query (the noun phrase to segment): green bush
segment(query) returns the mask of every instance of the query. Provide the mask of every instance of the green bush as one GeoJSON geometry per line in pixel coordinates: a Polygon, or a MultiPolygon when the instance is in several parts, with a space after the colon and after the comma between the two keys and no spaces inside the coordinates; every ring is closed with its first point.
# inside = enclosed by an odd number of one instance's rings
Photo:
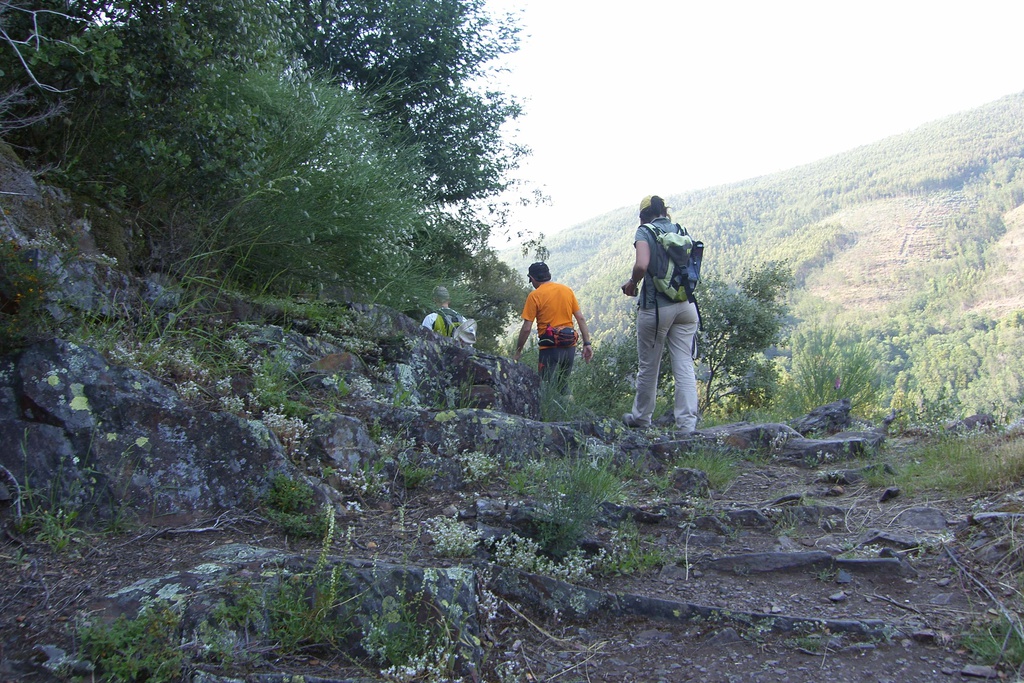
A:
{"type": "Polygon", "coordinates": [[[47,290],[51,285],[50,278],[33,264],[14,241],[0,239],[0,353],[20,348],[43,334],[49,316],[43,308],[47,290]]]}
{"type": "Polygon", "coordinates": [[[291,478],[283,474],[276,474],[272,479],[268,491],[263,495],[262,502],[265,515],[279,526],[287,535],[307,538],[323,536],[326,530],[324,517],[316,507],[313,489],[308,484],[291,478]]]}
{"type": "Polygon", "coordinates": [[[557,558],[564,557],[592,527],[599,516],[603,504],[617,499],[622,490],[621,482],[604,462],[581,456],[556,459],[541,463],[536,474],[532,491],[537,505],[537,525],[538,539],[545,552],[557,558]]]}
{"type": "Polygon", "coordinates": [[[182,669],[185,659],[179,644],[180,615],[168,604],[153,604],[141,610],[137,618],[132,620],[120,615],[112,624],[86,625],[79,629],[79,636],[83,653],[100,671],[104,679],[117,683],[167,683],[181,679],[182,669]]]}
{"type": "Polygon", "coordinates": [[[793,361],[792,367],[786,380],[780,401],[791,414],[801,414],[823,405],[843,399],[849,399],[854,413],[867,417],[875,416],[879,410],[880,378],[877,361],[869,347],[863,342],[854,342],[841,336],[835,328],[830,326],[815,326],[792,334],[793,361]]]}

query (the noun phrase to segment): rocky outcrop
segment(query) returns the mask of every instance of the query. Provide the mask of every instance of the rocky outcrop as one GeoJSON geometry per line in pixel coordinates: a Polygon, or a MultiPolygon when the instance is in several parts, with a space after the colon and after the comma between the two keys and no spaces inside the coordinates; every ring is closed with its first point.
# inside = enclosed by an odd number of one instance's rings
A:
{"type": "MultiPolygon", "coordinates": [[[[43,492],[102,515],[126,506],[163,516],[252,505],[272,473],[297,471],[276,437],[261,424],[224,411],[191,406],[174,391],[146,373],[110,365],[96,351],[61,340],[49,340],[5,360],[0,381],[0,433],[6,446],[0,453],[0,462],[19,483],[19,489],[43,492]]],[[[406,442],[407,455],[431,464],[437,472],[450,471],[457,481],[459,472],[442,464],[469,451],[509,463],[588,450],[655,470],[693,448],[765,452],[780,460],[810,466],[872,455],[884,439],[878,432],[841,433],[824,440],[806,439],[786,425],[737,423],[699,431],[680,438],[670,432],[637,433],[610,422],[544,423],[522,414],[491,408],[426,406],[430,391],[457,391],[461,376],[489,388],[495,405],[518,406],[523,414],[536,411],[536,375],[531,369],[485,353],[418,336],[410,343],[396,344],[391,372],[424,379],[409,385],[422,388],[406,396],[406,406],[394,405],[395,397],[355,396],[344,402],[344,413],[325,413],[311,418],[311,435],[300,447],[300,455],[346,473],[387,464],[396,453],[380,449],[369,433],[372,426],[406,442]]],[[[328,357],[335,364],[345,351],[271,325],[247,330],[252,344],[283,359],[296,373],[324,371],[308,369],[328,357]]],[[[351,362],[330,366],[349,377],[370,377],[362,362],[351,362]]],[[[678,490],[707,491],[699,472],[688,472],[688,483],[676,482],[678,490]]],[[[459,483],[440,478],[437,484],[449,487],[459,483]]]]}
{"type": "Polygon", "coordinates": [[[192,409],[171,390],[144,373],[109,365],[97,352],[65,341],[51,339],[2,362],[0,386],[0,463],[17,479],[22,496],[27,493],[58,501],[86,514],[111,515],[126,506],[145,516],[186,516],[201,510],[251,506],[273,471],[295,472],[277,439],[261,424],[244,420],[229,413],[192,409]]]}

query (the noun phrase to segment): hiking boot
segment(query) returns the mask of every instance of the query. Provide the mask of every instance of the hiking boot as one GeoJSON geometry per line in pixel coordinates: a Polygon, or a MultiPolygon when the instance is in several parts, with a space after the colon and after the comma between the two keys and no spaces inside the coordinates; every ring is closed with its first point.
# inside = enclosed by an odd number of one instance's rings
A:
{"type": "Polygon", "coordinates": [[[660,428],[673,428],[675,425],[675,419],[672,412],[663,413],[659,418],[653,420],[653,425],[660,428]]]}
{"type": "Polygon", "coordinates": [[[622,418],[623,423],[628,427],[631,428],[645,429],[651,427],[650,423],[645,424],[638,421],[633,417],[632,413],[625,413],[622,418]]]}

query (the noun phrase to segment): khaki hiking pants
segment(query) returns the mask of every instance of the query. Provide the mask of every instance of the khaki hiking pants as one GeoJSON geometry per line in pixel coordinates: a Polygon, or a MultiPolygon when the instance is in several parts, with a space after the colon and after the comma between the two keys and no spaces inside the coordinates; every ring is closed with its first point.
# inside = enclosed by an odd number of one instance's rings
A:
{"type": "Polygon", "coordinates": [[[688,301],[658,307],[657,315],[655,309],[639,309],[637,316],[637,347],[639,360],[634,404],[630,414],[634,422],[641,426],[650,426],[657,393],[657,382],[664,349],[668,346],[675,386],[674,397],[674,414],[676,429],[689,432],[696,428],[699,412],[694,363],[692,355],[694,338],[698,328],[698,316],[696,306],[688,301]]]}

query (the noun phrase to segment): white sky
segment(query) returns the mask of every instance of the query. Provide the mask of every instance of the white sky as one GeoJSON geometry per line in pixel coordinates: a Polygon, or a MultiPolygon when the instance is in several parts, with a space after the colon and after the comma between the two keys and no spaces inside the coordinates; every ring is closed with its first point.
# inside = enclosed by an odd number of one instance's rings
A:
{"type": "Polygon", "coordinates": [[[523,38],[520,51],[508,60],[510,70],[497,85],[523,102],[526,114],[516,122],[513,138],[534,151],[516,176],[550,196],[551,206],[519,210],[515,225],[548,235],[607,211],[635,204],[646,194],[672,194],[746,179],[814,161],[1024,90],[1024,62],[1020,36],[1024,26],[1024,0],[642,0],[598,2],[579,0],[487,0],[488,9],[520,11],[523,38]]]}

